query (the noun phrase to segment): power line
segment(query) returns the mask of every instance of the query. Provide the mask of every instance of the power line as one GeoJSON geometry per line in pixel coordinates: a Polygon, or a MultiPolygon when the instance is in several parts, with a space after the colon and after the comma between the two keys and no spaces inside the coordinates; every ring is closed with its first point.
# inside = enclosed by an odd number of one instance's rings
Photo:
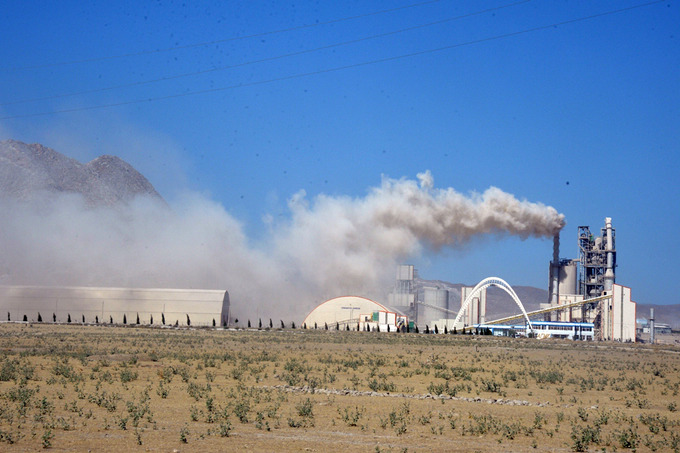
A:
{"type": "Polygon", "coordinates": [[[59,110],[55,111],[0,117],[1,120],[24,118],[50,115],[60,113],[70,113],[151,102],[203,94],[213,93],[226,90],[260,85],[300,78],[329,73],[371,65],[435,53],[453,49],[517,36],[534,32],[553,28],[620,13],[664,2],[668,0],[655,0],[649,2],[568,20],[522,30],[469,41],[461,43],[394,56],[320,70],[263,80],[216,88],[207,89],[143,99],[138,99],[107,104],[59,110]]]}
{"type": "Polygon", "coordinates": [[[378,11],[321,22],[282,29],[247,35],[179,46],[175,46],[161,49],[134,52],[123,54],[77,60],[14,68],[0,68],[0,71],[13,72],[25,70],[30,70],[95,62],[161,53],[213,45],[223,43],[254,38],[295,31],[326,25],[369,17],[422,6],[443,1],[441,0],[430,0],[422,2],[378,11]]]}
{"type": "Polygon", "coordinates": [[[50,100],[95,93],[150,84],[194,76],[261,63],[292,57],[362,42],[375,39],[442,24],[467,18],[516,6],[521,4],[530,2],[532,0],[522,0],[516,2],[461,15],[401,29],[342,42],[319,47],[246,62],[236,64],[197,71],[130,83],[69,93],[48,96],[1,103],[0,106],[3,106],[50,100]]]}

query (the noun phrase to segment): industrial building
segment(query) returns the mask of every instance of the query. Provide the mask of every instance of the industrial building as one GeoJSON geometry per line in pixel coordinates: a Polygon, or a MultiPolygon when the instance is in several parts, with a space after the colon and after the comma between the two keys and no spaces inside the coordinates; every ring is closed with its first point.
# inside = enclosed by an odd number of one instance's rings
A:
{"type": "Polygon", "coordinates": [[[600,340],[635,341],[636,327],[636,303],[631,300],[631,289],[616,283],[616,259],[615,232],[611,218],[605,218],[605,225],[601,230],[600,236],[594,236],[588,226],[578,226],[578,239],[579,259],[559,259],[559,236],[555,236],[553,250],[553,259],[550,264],[549,302],[540,305],[546,321],[578,322],[594,323],[594,338],[600,340]]]}
{"type": "MultiPolygon", "coordinates": [[[[594,339],[593,331],[594,327],[594,323],[580,323],[540,321],[534,321],[532,324],[532,335],[539,339],[548,338],[554,338],[576,340],[584,340],[588,341],[594,339]]],[[[494,336],[527,336],[529,332],[526,324],[505,325],[493,324],[486,325],[482,324],[477,327],[476,330],[484,330],[488,329],[494,336]]]]}
{"type": "Polygon", "coordinates": [[[307,327],[332,326],[361,330],[395,331],[410,322],[430,331],[477,331],[488,328],[496,335],[508,335],[533,336],[539,338],[565,338],[577,340],[597,340],[636,341],[636,303],[631,300],[631,288],[616,283],[616,261],[615,232],[611,218],[606,218],[600,236],[593,235],[588,226],[579,226],[577,239],[579,251],[578,259],[561,259],[559,255],[559,234],[553,238],[553,258],[549,265],[548,302],[540,304],[540,310],[527,312],[518,296],[508,283],[497,277],[488,277],[473,287],[458,287],[433,284],[423,285],[413,265],[400,265],[397,270],[395,285],[388,297],[388,306],[362,297],[340,297],[322,303],[305,318],[304,323],[307,327]],[[495,286],[505,291],[516,303],[521,313],[500,319],[488,320],[486,288],[495,286]]]}
{"type": "Polygon", "coordinates": [[[224,290],[117,288],[71,287],[4,286],[0,286],[0,313],[7,313],[7,320],[38,322],[106,324],[121,324],[199,326],[228,326],[230,305],[229,294],[224,290]]]}
{"type": "Polygon", "coordinates": [[[389,299],[391,304],[408,314],[420,325],[439,326],[439,331],[445,327],[449,330],[494,325],[497,332],[512,330],[517,331],[516,326],[506,323],[523,318],[525,322],[522,331],[533,330],[535,335],[541,337],[627,341],[635,341],[636,304],[631,299],[631,288],[616,283],[616,261],[615,232],[611,218],[607,218],[599,236],[595,236],[588,226],[578,226],[577,240],[579,253],[577,259],[561,259],[559,255],[560,243],[558,234],[553,239],[553,258],[549,266],[548,301],[540,306],[539,310],[527,313],[511,287],[501,279],[493,277],[484,280],[475,287],[462,287],[459,296],[452,291],[436,287],[419,287],[415,282],[416,273],[412,266],[401,266],[397,273],[397,282],[389,299]],[[507,292],[515,301],[521,310],[522,314],[488,322],[486,310],[486,288],[491,285],[499,287],[507,292]],[[543,320],[530,322],[530,318],[543,320]]]}
{"type": "MultiPolygon", "coordinates": [[[[388,296],[388,305],[406,314],[410,320],[423,327],[426,326],[452,329],[455,316],[459,311],[468,296],[472,293],[473,287],[452,288],[448,289],[437,286],[426,286],[416,284],[417,272],[413,265],[400,265],[397,270],[397,277],[394,289],[388,296]]],[[[486,288],[475,294],[470,304],[464,312],[463,325],[468,326],[484,323],[486,318],[486,288]]]]}

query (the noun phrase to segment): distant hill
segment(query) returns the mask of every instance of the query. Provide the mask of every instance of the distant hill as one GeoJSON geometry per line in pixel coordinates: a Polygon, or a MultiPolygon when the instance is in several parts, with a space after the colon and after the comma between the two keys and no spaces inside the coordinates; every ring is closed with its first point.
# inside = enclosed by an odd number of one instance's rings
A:
{"type": "MultiPolygon", "coordinates": [[[[520,313],[519,309],[509,295],[501,289],[493,286],[487,289],[487,319],[491,320],[520,313]]],[[[656,322],[670,325],[673,330],[680,330],[680,304],[669,305],[647,304],[637,303],[637,319],[649,319],[650,308],[655,308],[655,318],[656,322]]],[[[549,302],[548,290],[529,286],[512,286],[527,311],[539,310],[539,303],[549,302]]],[[[449,307],[454,303],[456,308],[460,308],[461,287],[474,285],[455,284],[439,280],[427,280],[416,278],[417,285],[435,287],[449,290],[449,307]]]]}
{"type": "Polygon", "coordinates": [[[637,320],[648,320],[650,315],[650,309],[654,307],[655,315],[655,321],[658,323],[666,324],[670,325],[673,330],[680,330],[680,304],[665,305],[655,304],[637,304],[637,320]]]}
{"type": "Polygon", "coordinates": [[[22,200],[31,200],[43,194],[75,193],[82,195],[90,206],[106,206],[129,202],[137,195],[146,195],[163,200],[147,179],[130,165],[116,156],[104,155],[84,164],[67,157],[52,149],[39,144],[29,144],[12,140],[0,141],[0,196],[22,200]]]}

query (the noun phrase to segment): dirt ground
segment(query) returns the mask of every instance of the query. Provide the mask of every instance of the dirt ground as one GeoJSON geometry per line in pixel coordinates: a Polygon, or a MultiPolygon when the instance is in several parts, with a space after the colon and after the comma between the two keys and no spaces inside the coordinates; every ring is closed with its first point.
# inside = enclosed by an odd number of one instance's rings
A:
{"type": "Polygon", "coordinates": [[[32,451],[44,449],[59,451],[311,451],[457,452],[492,451],[680,451],[680,350],[677,346],[579,342],[467,336],[300,330],[216,330],[6,323],[0,324],[0,451],[32,451]]]}

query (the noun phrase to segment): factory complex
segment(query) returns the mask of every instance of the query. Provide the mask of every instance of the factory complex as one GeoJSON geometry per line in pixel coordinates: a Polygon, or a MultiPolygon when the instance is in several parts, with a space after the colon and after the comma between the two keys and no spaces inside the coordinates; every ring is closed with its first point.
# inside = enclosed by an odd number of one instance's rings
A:
{"type": "Polygon", "coordinates": [[[459,291],[435,286],[421,286],[417,283],[415,267],[411,265],[398,266],[394,290],[389,294],[387,305],[365,302],[355,307],[352,302],[360,298],[338,298],[322,303],[308,315],[305,321],[307,327],[331,324],[330,325],[362,330],[399,331],[415,325],[430,332],[482,333],[507,336],[530,336],[538,338],[566,338],[576,340],[609,340],[631,342],[636,339],[636,304],[631,298],[631,288],[615,283],[616,258],[615,233],[611,218],[607,218],[599,236],[592,234],[588,226],[578,226],[579,257],[575,259],[559,259],[559,235],[554,236],[552,260],[549,265],[549,298],[538,310],[527,312],[520,299],[510,285],[499,277],[487,277],[474,287],[462,286],[459,291]],[[487,289],[491,286],[498,287],[508,294],[516,305],[519,314],[491,321],[487,315],[487,289]]]}
{"type": "MultiPolygon", "coordinates": [[[[384,304],[359,296],[336,297],[319,304],[303,320],[299,327],[314,329],[402,332],[467,333],[581,340],[636,341],[636,303],[631,300],[631,289],[616,283],[616,263],[615,230],[609,217],[597,237],[588,226],[579,226],[577,235],[579,255],[576,259],[561,259],[559,255],[559,234],[554,237],[553,256],[549,266],[548,299],[536,310],[527,312],[522,302],[511,286],[500,277],[486,278],[473,287],[445,288],[420,284],[413,265],[398,265],[395,284],[384,304]],[[508,294],[517,308],[517,315],[492,320],[487,313],[487,289],[492,286],[499,288],[508,294]]],[[[71,323],[226,327],[230,325],[230,294],[225,290],[117,288],[12,286],[0,286],[0,310],[7,313],[7,321],[71,323]]]]}

